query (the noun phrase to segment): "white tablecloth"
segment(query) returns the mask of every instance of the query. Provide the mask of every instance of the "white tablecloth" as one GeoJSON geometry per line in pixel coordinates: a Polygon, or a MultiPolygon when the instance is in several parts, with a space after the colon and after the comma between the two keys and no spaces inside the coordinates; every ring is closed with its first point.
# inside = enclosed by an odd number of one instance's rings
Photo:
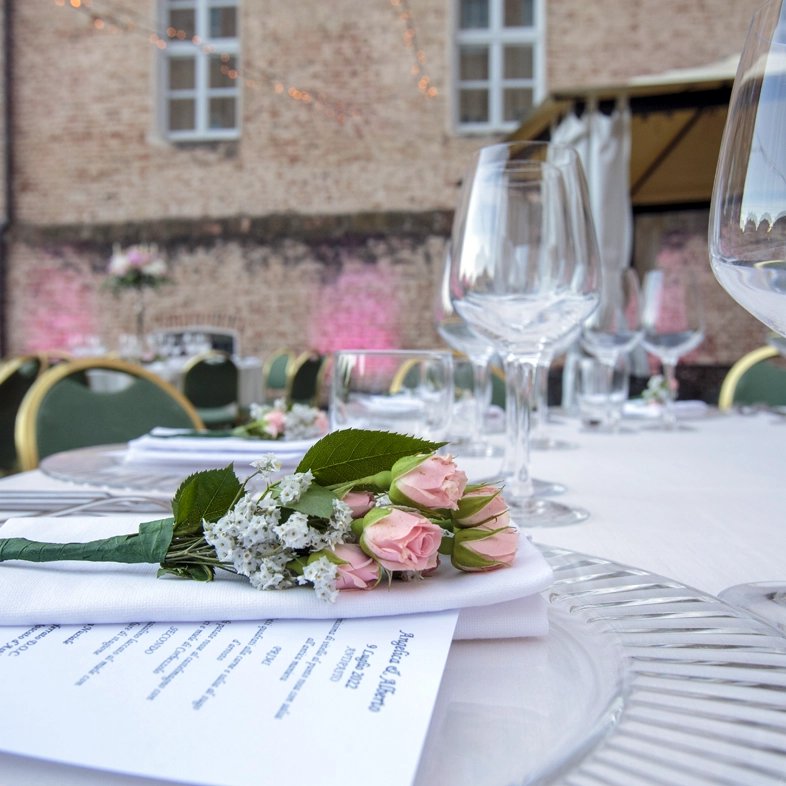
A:
{"type": "MultiPolygon", "coordinates": [[[[551,427],[555,437],[575,442],[578,449],[532,453],[534,476],[567,484],[569,491],[561,500],[587,508],[593,515],[582,524],[561,528],[532,530],[535,541],[604,557],[649,570],[712,593],[742,582],[786,579],[786,485],[784,478],[786,422],[772,415],[709,417],[690,422],[694,430],[671,433],[645,430],[617,435],[582,432],[574,421],[551,427]]],[[[453,643],[417,784],[506,782],[466,768],[472,758],[471,745],[482,751],[484,735],[509,735],[515,748],[522,718],[541,718],[544,725],[553,714],[548,702],[566,703],[571,697],[560,697],[559,686],[544,686],[537,682],[540,667],[554,657],[557,639],[453,643]],[[455,755],[462,747],[464,758],[455,755]]],[[[79,783],[84,774],[69,782],[60,766],[0,755],[0,768],[8,784],[79,783]]],[[[0,487],[66,487],[35,472],[0,480],[0,487]]],[[[461,461],[474,474],[492,476],[498,468],[493,462],[461,461]]],[[[140,783],[129,779],[112,777],[112,783],[140,783]]]]}

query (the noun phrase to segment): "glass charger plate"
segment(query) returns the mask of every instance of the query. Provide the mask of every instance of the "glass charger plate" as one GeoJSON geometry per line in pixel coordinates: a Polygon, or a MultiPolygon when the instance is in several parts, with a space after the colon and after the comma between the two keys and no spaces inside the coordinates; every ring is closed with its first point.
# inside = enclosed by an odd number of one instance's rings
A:
{"type": "Polygon", "coordinates": [[[550,592],[552,632],[545,639],[455,642],[452,648],[416,782],[417,786],[469,786],[529,784],[694,786],[700,784],[782,784],[786,775],[786,638],[769,625],[718,599],[652,573],[569,551],[540,547],[555,570],[555,584],[550,592]]]}
{"type": "Polygon", "coordinates": [[[173,496],[186,474],[180,473],[168,473],[159,467],[155,469],[147,469],[138,465],[127,465],[122,462],[127,446],[123,443],[75,449],[45,457],[38,466],[44,473],[55,479],[102,488],[165,493],[173,496]]]}
{"type": "MultiPolygon", "coordinates": [[[[555,584],[550,591],[552,630],[546,638],[456,642],[452,647],[415,785],[564,784],[571,786],[697,786],[701,784],[783,784],[786,771],[786,639],[777,630],[718,599],[652,573],[568,551],[541,547],[555,571],[555,584]]],[[[0,753],[4,785],[87,784],[122,786],[151,786],[161,781],[90,770],[0,753]]]]}

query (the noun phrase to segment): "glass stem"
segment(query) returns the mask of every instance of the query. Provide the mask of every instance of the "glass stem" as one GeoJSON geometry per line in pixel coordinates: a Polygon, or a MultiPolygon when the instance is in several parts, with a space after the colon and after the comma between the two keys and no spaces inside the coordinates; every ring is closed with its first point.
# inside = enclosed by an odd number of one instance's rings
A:
{"type": "Polygon", "coordinates": [[[471,444],[479,444],[483,442],[483,438],[485,423],[485,418],[491,399],[491,382],[488,359],[484,358],[470,357],[473,370],[474,383],[474,414],[471,429],[471,444]]]}
{"type": "Polygon", "coordinates": [[[553,356],[545,353],[539,359],[535,375],[535,394],[536,396],[532,419],[531,432],[541,438],[546,438],[546,431],[548,420],[548,394],[549,372],[553,356]]]}
{"type": "Polygon", "coordinates": [[[677,426],[677,421],[674,403],[675,399],[676,381],[676,362],[671,362],[663,361],[663,367],[667,390],[666,402],[663,411],[663,416],[662,420],[664,428],[669,429],[675,429],[677,426]]]}
{"type": "Polygon", "coordinates": [[[612,399],[613,383],[614,372],[616,364],[616,358],[610,361],[606,359],[602,360],[604,375],[605,415],[604,417],[605,424],[612,432],[616,431],[616,425],[614,413],[614,407],[612,399]]]}
{"type": "Polygon", "coordinates": [[[533,497],[534,493],[529,467],[529,438],[530,414],[533,401],[535,373],[539,359],[537,355],[511,355],[506,356],[505,365],[507,380],[506,397],[507,419],[507,437],[505,459],[503,469],[506,479],[506,493],[512,499],[527,499],[533,497]]]}

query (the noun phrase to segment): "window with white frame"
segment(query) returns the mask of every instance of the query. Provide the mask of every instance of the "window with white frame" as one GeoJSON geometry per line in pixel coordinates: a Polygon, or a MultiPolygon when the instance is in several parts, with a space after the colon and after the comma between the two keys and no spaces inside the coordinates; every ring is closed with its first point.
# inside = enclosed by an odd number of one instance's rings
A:
{"type": "Polygon", "coordinates": [[[166,136],[172,140],[234,139],[239,137],[240,110],[239,45],[239,12],[237,0],[163,0],[163,12],[167,46],[163,51],[163,125],[166,136]]]}
{"type": "Polygon", "coordinates": [[[457,0],[455,48],[455,123],[458,130],[477,131],[513,130],[543,95],[542,37],[544,0],[457,0]]]}

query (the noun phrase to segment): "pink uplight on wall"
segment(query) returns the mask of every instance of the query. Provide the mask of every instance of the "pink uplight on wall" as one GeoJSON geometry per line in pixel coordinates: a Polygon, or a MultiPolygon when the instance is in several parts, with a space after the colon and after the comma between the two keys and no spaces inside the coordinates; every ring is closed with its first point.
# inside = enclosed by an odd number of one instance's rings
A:
{"type": "Polygon", "coordinates": [[[311,315],[309,330],[310,345],[322,354],[344,349],[390,349],[399,347],[398,313],[396,293],[396,277],[392,271],[378,266],[353,265],[345,268],[335,281],[323,287],[311,315]]]}
{"type": "Polygon", "coordinates": [[[96,315],[92,289],[80,273],[73,270],[51,267],[37,270],[29,284],[31,291],[28,297],[33,306],[26,312],[24,330],[25,339],[24,344],[25,352],[29,353],[54,349],[67,349],[72,346],[75,338],[96,333],[96,315]]]}

